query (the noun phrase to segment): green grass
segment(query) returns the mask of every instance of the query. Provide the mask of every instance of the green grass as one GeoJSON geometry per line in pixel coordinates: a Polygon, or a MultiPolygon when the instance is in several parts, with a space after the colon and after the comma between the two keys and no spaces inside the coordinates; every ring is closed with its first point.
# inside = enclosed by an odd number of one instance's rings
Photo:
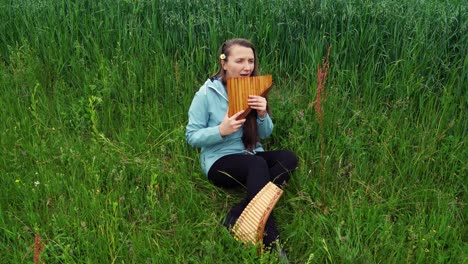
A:
{"type": "Polygon", "coordinates": [[[230,37],[247,37],[257,45],[261,73],[273,74],[275,86],[269,97],[275,124],[273,136],[264,142],[268,149],[291,149],[299,155],[300,165],[275,211],[287,256],[296,263],[467,263],[466,187],[468,154],[466,143],[467,135],[468,5],[462,1],[383,1],[184,1],[180,0],[138,1],[0,1],[0,255],[0,263],[33,263],[35,235],[39,233],[44,246],[40,260],[50,263],[276,263],[272,256],[256,256],[255,249],[239,245],[219,223],[242,194],[217,188],[206,180],[199,167],[198,152],[187,144],[184,136],[188,108],[196,90],[216,69],[216,52],[221,42],[230,37]],[[323,123],[320,128],[313,110],[317,84],[316,72],[329,45],[332,45],[323,123]]]}

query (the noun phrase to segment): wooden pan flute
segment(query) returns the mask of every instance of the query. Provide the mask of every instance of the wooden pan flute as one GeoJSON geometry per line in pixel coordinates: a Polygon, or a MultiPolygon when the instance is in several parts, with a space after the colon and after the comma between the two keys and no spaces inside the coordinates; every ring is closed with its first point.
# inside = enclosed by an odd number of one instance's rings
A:
{"type": "Polygon", "coordinates": [[[245,110],[245,112],[237,118],[239,120],[244,118],[249,114],[252,109],[248,105],[248,99],[249,95],[255,95],[265,97],[271,88],[272,86],[272,75],[265,75],[261,76],[245,77],[227,78],[227,89],[229,104],[229,109],[228,116],[230,117],[241,110],[245,110]]]}
{"type": "Polygon", "coordinates": [[[264,186],[256,196],[250,201],[236,222],[232,229],[233,232],[236,238],[246,243],[250,243],[257,244],[258,242],[262,242],[265,226],[268,219],[275,205],[283,193],[283,190],[270,181],[268,184],[264,186]]]}

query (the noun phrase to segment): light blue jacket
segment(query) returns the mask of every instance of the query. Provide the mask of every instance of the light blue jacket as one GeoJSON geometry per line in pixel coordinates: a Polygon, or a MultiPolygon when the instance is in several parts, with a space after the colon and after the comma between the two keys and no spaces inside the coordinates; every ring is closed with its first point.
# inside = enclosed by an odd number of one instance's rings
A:
{"type": "MultiPolygon", "coordinates": [[[[246,150],[242,141],[243,128],[234,133],[224,137],[220,136],[219,126],[223,120],[228,109],[228,99],[226,90],[223,84],[217,79],[212,80],[208,79],[195,95],[193,99],[188,113],[189,117],[185,135],[188,143],[192,146],[201,148],[200,157],[200,161],[203,172],[207,175],[209,170],[215,161],[226,155],[238,153],[254,154],[246,150]]],[[[264,118],[257,118],[258,130],[258,135],[261,140],[270,136],[273,130],[273,123],[269,115],[264,118]]],[[[262,145],[258,142],[253,152],[264,151],[262,145]]]]}

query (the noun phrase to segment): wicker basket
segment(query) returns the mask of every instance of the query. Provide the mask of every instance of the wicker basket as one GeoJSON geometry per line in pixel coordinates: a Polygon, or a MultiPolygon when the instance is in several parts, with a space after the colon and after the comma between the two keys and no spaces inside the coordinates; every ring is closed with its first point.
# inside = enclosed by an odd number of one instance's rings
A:
{"type": "Polygon", "coordinates": [[[236,222],[232,230],[236,238],[246,243],[251,243],[256,244],[262,241],[266,223],[274,207],[283,193],[283,190],[270,181],[255,196],[246,207],[236,222]]]}

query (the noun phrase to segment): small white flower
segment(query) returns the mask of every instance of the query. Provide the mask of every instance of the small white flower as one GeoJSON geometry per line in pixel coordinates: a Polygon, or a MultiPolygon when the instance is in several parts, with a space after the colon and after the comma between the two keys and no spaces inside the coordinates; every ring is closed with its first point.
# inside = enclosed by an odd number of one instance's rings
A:
{"type": "Polygon", "coordinates": [[[35,181],[34,184],[36,188],[40,183],[39,181],[35,181]]]}
{"type": "Polygon", "coordinates": [[[226,55],[224,54],[220,54],[219,58],[222,60],[226,59],[226,55]]]}

